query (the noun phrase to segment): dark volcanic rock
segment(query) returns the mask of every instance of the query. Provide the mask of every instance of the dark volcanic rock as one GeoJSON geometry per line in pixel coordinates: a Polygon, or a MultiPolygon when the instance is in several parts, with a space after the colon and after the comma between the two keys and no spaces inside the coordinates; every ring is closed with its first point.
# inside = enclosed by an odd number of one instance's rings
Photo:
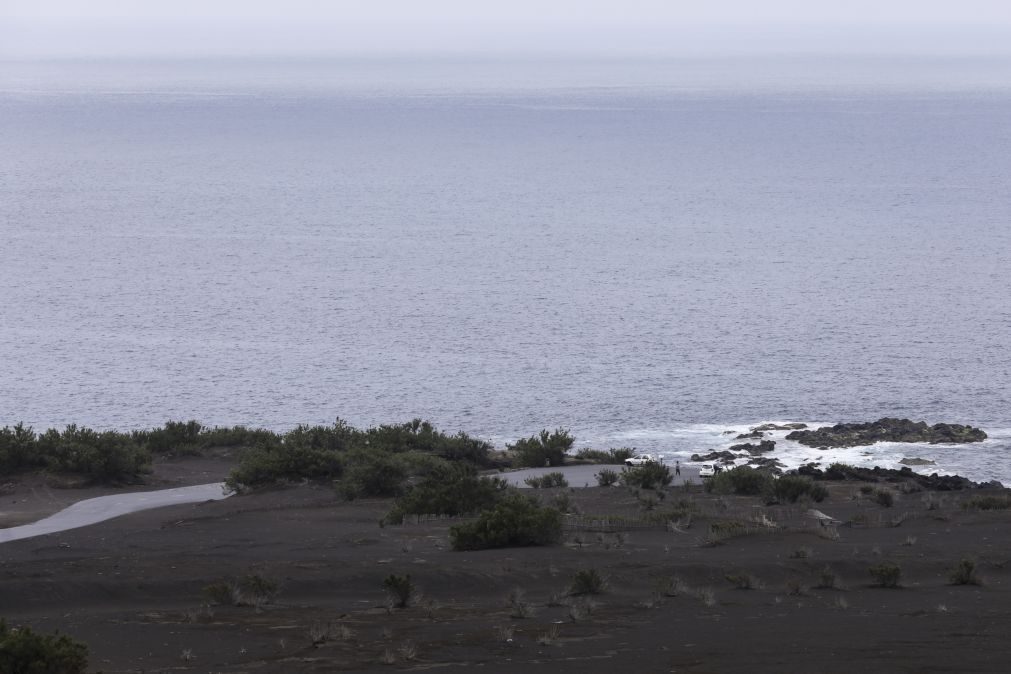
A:
{"type": "Polygon", "coordinates": [[[762,440],[759,444],[745,443],[734,445],[729,448],[730,451],[742,452],[746,452],[753,456],[773,451],[775,448],[776,442],[771,440],[762,440]]]}
{"type": "Polygon", "coordinates": [[[879,482],[897,483],[904,482],[912,482],[925,490],[940,491],[951,491],[994,486],[994,483],[976,483],[958,475],[950,476],[937,474],[923,475],[913,472],[907,465],[898,470],[875,467],[869,469],[838,464],[834,464],[823,470],[808,465],[799,467],[795,473],[817,480],[879,482]]]}
{"type": "Polygon", "coordinates": [[[765,470],[775,475],[782,475],[784,464],[777,460],[770,457],[757,457],[749,460],[746,465],[754,467],[758,469],[765,470]]]}
{"type": "Polygon", "coordinates": [[[920,458],[903,458],[898,462],[904,465],[913,466],[934,465],[937,463],[933,460],[929,460],[920,458]]]}
{"type": "Polygon", "coordinates": [[[749,429],[753,432],[780,431],[789,430],[797,430],[806,429],[807,425],[803,423],[796,423],[794,422],[781,425],[771,424],[765,424],[749,429]]]}
{"type": "Polygon", "coordinates": [[[690,461],[697,462],[705,461],[712,462],[718,461],[724,463],[732,463],[738,456],[729,451],[716,451],[714,450],[705,455],[693,454],[690,461]]]}
{"type": "Polygon", "coordinates": [[[811,447],[848,447],[872,444],[876,442],[924,442],[933,444],[944,443],[962,443],[979,442],[986,439],[986,433],[980,429],[965,425],[940,423],[929,427],[925,422],[914,422],[907,419],[884,418],[875,422],[865,423],[839,424],[814,430],[800,430],[789,433],[786,438],[811,447]]]}
{"type": "Polygon", "coordinates": [[[764,433],[758,430],[752,430],[751,432],[737,435],[735,439],[741,440],[742,439],[759,439],[763,437],[764,433]]]}

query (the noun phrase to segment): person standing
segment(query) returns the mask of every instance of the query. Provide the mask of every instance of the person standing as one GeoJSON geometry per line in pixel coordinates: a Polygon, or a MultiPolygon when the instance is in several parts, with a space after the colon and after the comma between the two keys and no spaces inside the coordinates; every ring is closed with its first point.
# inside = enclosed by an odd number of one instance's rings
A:
{"type": "Polygon", "coordinates": [[[678,476],[681,474],[679,461],[676,460],[675,467],[675,475],[678,476]]]}

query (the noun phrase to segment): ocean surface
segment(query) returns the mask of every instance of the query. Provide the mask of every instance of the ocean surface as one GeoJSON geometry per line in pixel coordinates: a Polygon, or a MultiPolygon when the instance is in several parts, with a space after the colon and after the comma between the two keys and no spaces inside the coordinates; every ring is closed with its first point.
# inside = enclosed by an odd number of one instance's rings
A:
{"type": "Polygon", "coordinates": [[[811,460],[892,466],[904,456],[936,460],[924,470],[1011,481],[1011,67],[1005,62],[903,60],[899,61],[411,62],[393,61],[0,63],[0,423],[129,429],[194,418],[211,425],[247,424],[280,430],[342,418],[360,426],[421,418],[501,444],[546,428],[569,427],[582,447],[632,446],[681,458],[732,442],[724,432],[767,421],[838,422],[893,416],[981,425],[992,439],[970,447],[885,445],[825,453],[782,442],[775,456],[791,466],[811,460]]]}

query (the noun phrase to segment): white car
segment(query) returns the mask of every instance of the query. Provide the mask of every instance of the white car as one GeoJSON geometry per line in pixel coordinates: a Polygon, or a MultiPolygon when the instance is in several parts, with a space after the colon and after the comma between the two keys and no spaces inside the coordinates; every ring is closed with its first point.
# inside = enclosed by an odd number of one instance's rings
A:
{"type": "Polygon", "coordinates": [[[625,464],[631,467],[636,466],[640,466],[652,463],[660,463],[660,459],[658,456],[649,454],[644,454],[640,455],[636,455],[626,459],[625,464]]]}
{"type": "Polygon", "coordinates": [[[711,477],[715,474],[715,470],[714,465],[710,464],[704,464],[699,466],[699,477],[711,477]]]}

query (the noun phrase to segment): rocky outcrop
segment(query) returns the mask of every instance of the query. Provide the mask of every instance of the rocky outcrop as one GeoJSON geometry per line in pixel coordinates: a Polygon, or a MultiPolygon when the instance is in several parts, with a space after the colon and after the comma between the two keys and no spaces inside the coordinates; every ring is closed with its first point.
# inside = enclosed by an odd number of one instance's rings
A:
{"type": "Polygon", "coordinates": [[[899,461],[899,463],[904,465],[913,466],[936,465],[936,461],[932,460],[925,459],[919,458],[904,458],[899,461]]]}
{"type": "Polygon", "coordinates": [[[785,464],[777,460],[770,457],[756,457],[750,459],[745,465],[753,467],[757,469],[764,470],[777,476],[782,475],[785,464]]]}
{"type": "Polygon", "coordinates": [[[749,443],[736,444],[730,447],[728,451],[737,452],[747,452],[749,455],[754,456],[774,451],[777,442],[770,440],[764,440],[757,444],[749,443]]]}
{"type": "Polygon", "coordinates": [[[691,455],[691,461],[696,462],[713,462],[732,463],[738,456],[729,451],[716,451],[714,450],[705,455],[695,454],[691,455]]]}
{"type": "Polygon", "coordinates": [[[798,468],[795,473],[817,480],[849,481],[900,483],[906,482],[915,484],[924,490],[937,491],[952,491],[975,488],[1000,487],[1000,483],[993,482],[985,483],[976,483],[963,477],[955,475],[951,476],[934,473],[930,475],[922,475],[914,472],[907,465],[898,470],[877,467],[871,468],[862,468],[838,464],[834,464],[823,470],[809,465],[798,468]]]}
{"type": "Polygon", "coordinates": [[[789,430],[799,430],[808,428],[806,424],[794,422],[780,425],[769,423],[754,427],[750,429],[753,432],[784,431],[789,430]]]}
{"type": "Polygon", "coordinates": [[[763,437],[764,433],[758,430],[753,430],[748,433],[744,433],[737,435],[735,439],[741,440],[744,439],[759,439],[763,437]]]}
{"type": "Polygon", "coordinates": [[[934,444],[945,443],[953,443],[958,444],[983,441],[987,437],[985,432],[980,429],[965,425],[940,423],[930,426],[923,422],[914,422],[907,419],[884,418],[875,422],[865,423],[845,423],[813,430],[799,430],[789,433],[786,438],[811,447],[824,448],[849,447],[872,444],[876,442],[921,442],[934,444]]]}

